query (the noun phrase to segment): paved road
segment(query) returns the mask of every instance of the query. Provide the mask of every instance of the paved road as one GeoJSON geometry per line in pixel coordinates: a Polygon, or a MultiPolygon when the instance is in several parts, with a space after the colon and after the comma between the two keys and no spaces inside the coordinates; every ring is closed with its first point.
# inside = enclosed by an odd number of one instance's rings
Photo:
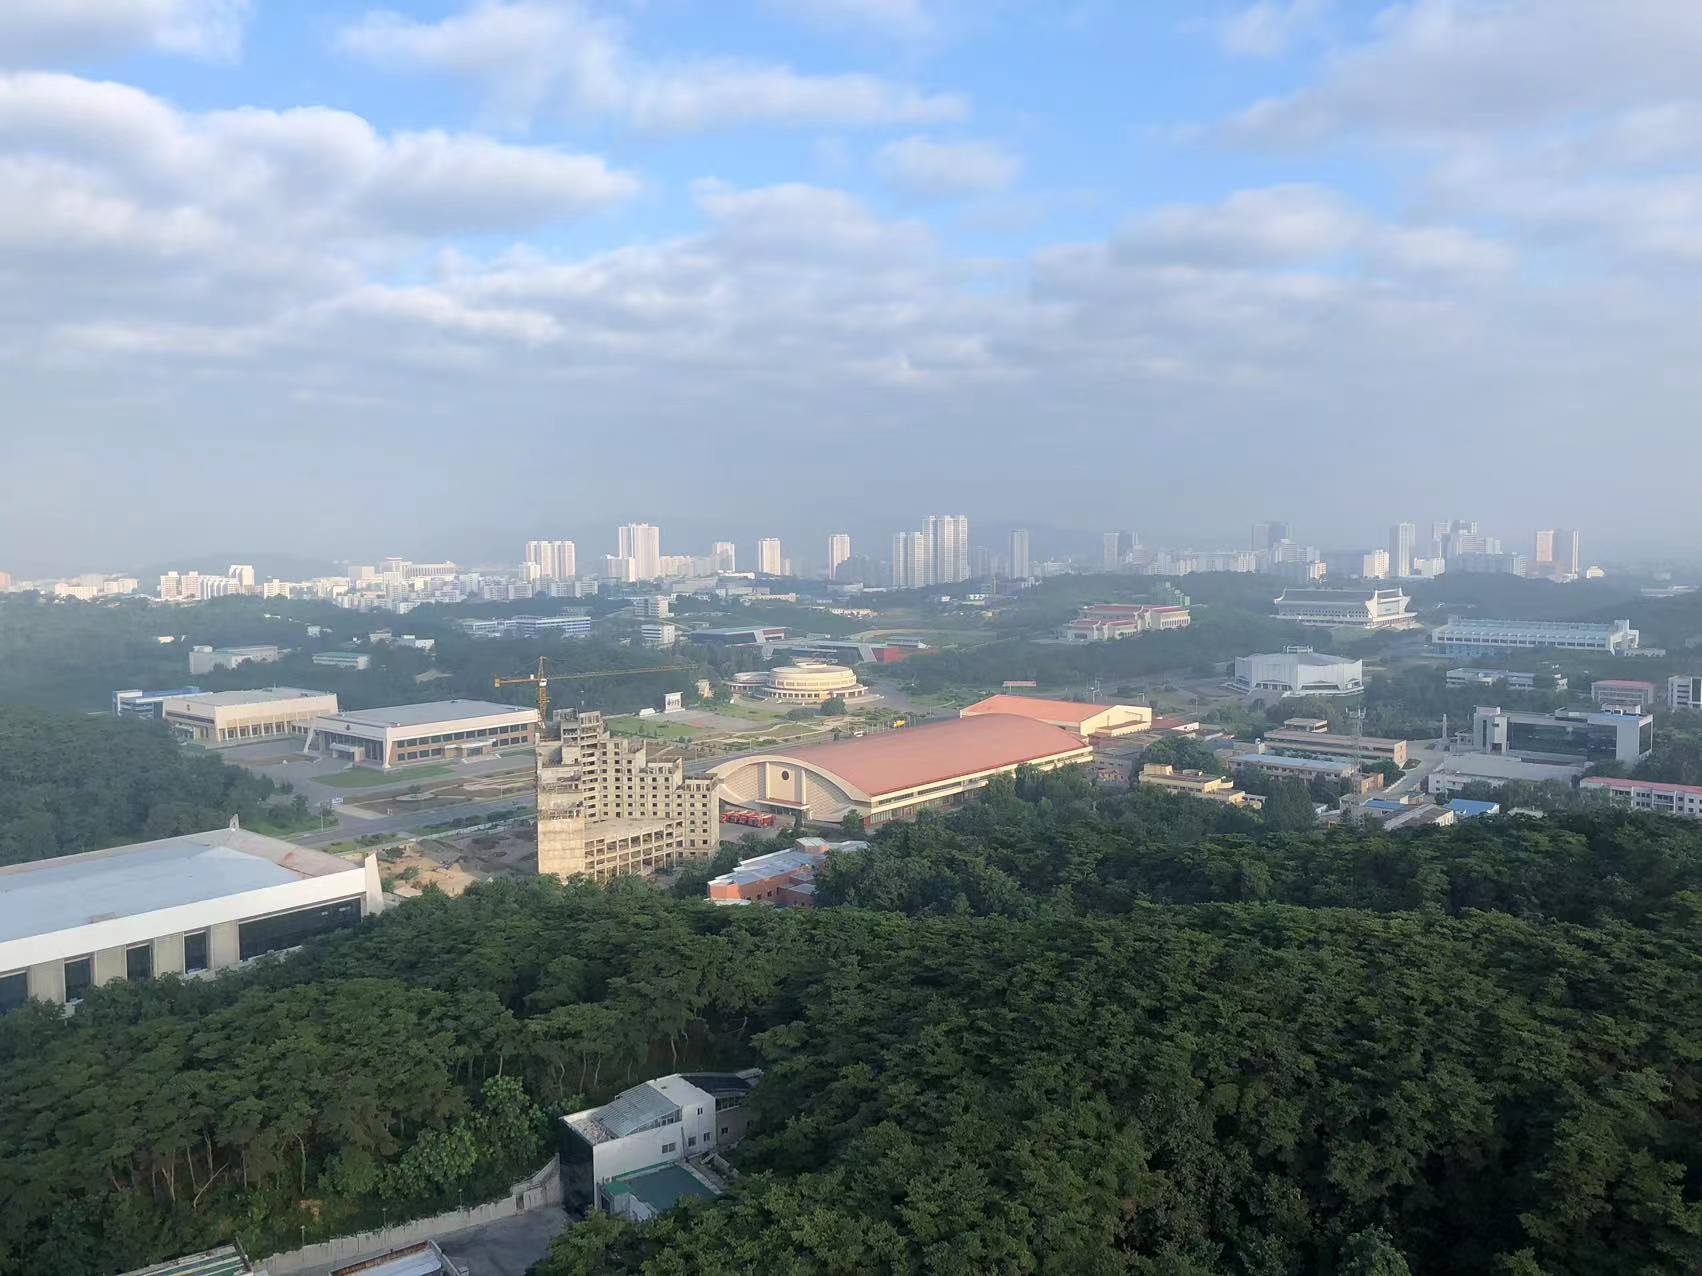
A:
{"type": "Polygon", "coordinates": [[[346,819],[325,829],[291,835],[288,840],[304,846],[321,846],[373,834],[400,836],[417,833],[430,826],[472,816],[485,815],[504,810],[531,810],[535,804],[535,794],[527,789],[497,798],[373,819],[346,819]]]}
{"type": "Polygon", "coordinates": [[[523,1276],[532,1265],[546,1256],[551,1241],[570,1221],[560,1206],[548,1206],[464,1232],[438,1238],[438,1243],[448,1257],[457,1262],[469,1276],[523,1276]]]}
{"type": "Polygon", "coordinates": [[[1425,782],[1432,771],[1446,759],[1447,751],[1440,741],[1409,741],[1409,758],[1419,764],[1404,772],[1399,779],[1387,787],[1381,796],[1397,797],[1410,792],[1424,792],[1425,782]]]}

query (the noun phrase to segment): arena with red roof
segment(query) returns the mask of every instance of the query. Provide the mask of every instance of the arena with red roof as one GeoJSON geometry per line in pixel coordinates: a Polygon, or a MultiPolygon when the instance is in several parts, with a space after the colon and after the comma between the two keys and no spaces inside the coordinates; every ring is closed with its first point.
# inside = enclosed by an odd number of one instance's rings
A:
{"type": "Polygon", "coordinates": [[[1080,735],[1023,715],[989,713],[904,728],[856,739],[729,759],[708,772],[720,781],[719,798],[725,806],[789,813],[800,812],[808,819],[837,820],[854,811],[872,825],[927,807],[951,805],[997,776],[1028,766],[1043,770],[1092,761],[1093,750],[1080,735]]]}
{"type": "Polygon", "coordinates": [[[966,718],[991,714],[1009,714],[1028,718],[1071,731],[1085,740],[1094,737],[1116,737],[1150,729],[1153,719],[1152,710],[1147,707],[1130,705],[1109,705],[1000,694],[987,698],[963,709],[960,715],[966,718]]]}

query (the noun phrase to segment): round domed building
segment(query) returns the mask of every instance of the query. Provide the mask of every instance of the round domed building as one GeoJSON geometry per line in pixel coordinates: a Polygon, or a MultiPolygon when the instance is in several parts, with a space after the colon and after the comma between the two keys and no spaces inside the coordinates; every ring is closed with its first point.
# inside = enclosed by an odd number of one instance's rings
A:
{"type": "Polygon", "coordinates": [[[848,703],[870,698],[873,694],[868,687],[858,682],[853,671],[845,666],[815,661],[800,661],[794,664],[780,666],[770,670],[736,674],[730,681],[732,692],[753,698],[792,705],[815,706],[834,698],[842,698],[848,703]]]}

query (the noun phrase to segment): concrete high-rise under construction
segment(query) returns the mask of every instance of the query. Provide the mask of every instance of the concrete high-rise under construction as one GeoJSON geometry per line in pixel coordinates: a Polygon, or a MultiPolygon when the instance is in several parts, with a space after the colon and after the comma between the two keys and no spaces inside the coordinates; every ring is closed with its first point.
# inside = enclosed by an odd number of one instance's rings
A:
{"type": "Polygon", "coordinates": [[[686,777],[681,761],[649,761],[644,743],[611,736],[599,712],[561,713],[537,748],[538,872],[565,878],[580,875],[601,881],[628,874],[646,875],[711,858],[719,848],[720,818],[717,781],[710,777],[686,777]]]}

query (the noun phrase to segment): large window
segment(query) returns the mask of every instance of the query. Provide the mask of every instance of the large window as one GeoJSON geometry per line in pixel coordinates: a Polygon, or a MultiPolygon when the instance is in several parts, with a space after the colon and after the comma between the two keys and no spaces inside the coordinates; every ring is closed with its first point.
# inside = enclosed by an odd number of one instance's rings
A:
{"type": "Polygon", "coordinates": [[[208,931],[186,933],[183,938],[184,950],[184,973],[193,973],[208,970],[209,964],[208,931]]]}
{"type": "Polygon", "coordinates": [[[85,956],[68,960],[64,964],[65,1001],[72,1002],[80,1000],[93,984],[93,957],[85,956]]]}
{"type": "Polygon", "coordinates": [[[153,971],[153,951],[151,942],[127,948],[126,953],[126,978],[133,980],[144,980],[152,977],[153,971]]]}
{"type": "Polygon", "coordinates": [[[0,1014],[21,1007],[28,998],[27,972],[18,972],[0,975],[0,1014]]]}
{"type": "Polygon", "coordinates": [[[297,947],[313,937],[356,925],[361,919],[361,904],[358,897],[277,914],[241,923],[239,927],[239,954],[244,960],[266,953],[297,947]]]}

